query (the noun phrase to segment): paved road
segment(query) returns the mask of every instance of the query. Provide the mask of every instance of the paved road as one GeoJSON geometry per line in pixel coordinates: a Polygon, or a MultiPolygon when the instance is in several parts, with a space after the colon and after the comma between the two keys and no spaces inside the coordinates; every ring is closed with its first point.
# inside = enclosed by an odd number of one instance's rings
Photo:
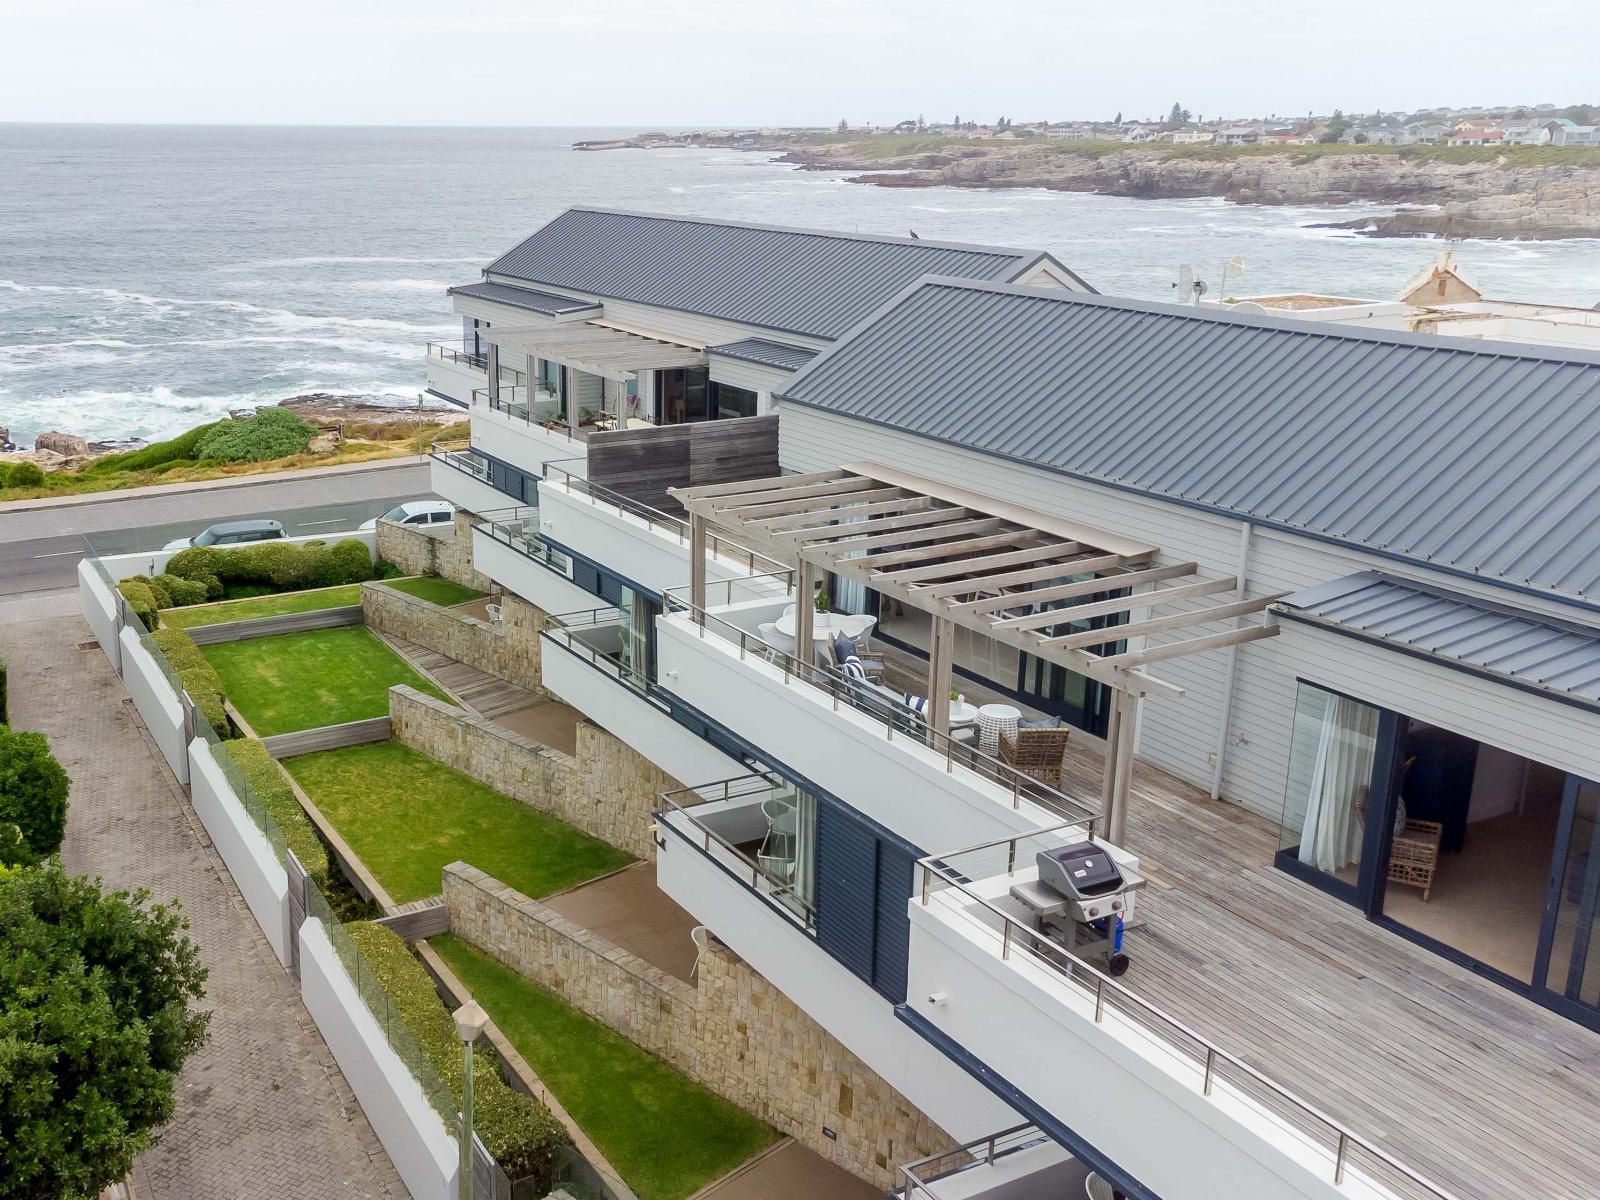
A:
{"type": "Polygon", "coordinates": [[[313,479],[276,480],[269,476],[250,484],[218,489],[189,491],[62,507],[0,513],[0,596],[68,587],[75,585],[77,561],[87,553],[101,554],[156,549],[179,536],[191,536],[217,520],[266,515],[283,521],[290,534],[334,533],[352,528],[402,501],[431,495],[428,464],[407,463],[388,468],[349,472],[330,471],[313,479]]]}

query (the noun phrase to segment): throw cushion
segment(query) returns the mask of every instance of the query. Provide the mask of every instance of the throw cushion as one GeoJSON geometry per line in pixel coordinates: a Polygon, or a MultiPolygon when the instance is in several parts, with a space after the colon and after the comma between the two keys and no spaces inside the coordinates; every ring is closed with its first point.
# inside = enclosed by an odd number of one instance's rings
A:
{"type": "Polygon", "coordinates": [[[904,704],[920,715],[926,715],[928,699],[911,693],[904,693],[904,704]]]}
{"type": "Polygon", "coordinates": [[[1053,716],[1036,719],[1020,718],[1018,724],[1019,729],[1056,729],[1061,727],[1062,722],[1060,716],[1053,716]]]}
{"type": "Polygon", "coordinates": [[[842,669],[846,678],[866,683],[867,679],[865,668],[860,659],[856,655],[852,654],[842,660],[842,669]]]}
{"type": "Polygon", "coordinates": [[[833,640],[833,650],[836,662],[843,665],[850,659],[858,656],[858,649],[854,641],[843,633],[837,633],[833,640]]]}

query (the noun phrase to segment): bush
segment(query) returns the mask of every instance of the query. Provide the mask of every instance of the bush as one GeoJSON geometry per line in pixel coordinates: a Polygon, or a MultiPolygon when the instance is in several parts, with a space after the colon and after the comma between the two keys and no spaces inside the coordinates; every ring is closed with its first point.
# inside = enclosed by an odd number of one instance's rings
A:
{"type": "MultiPolygon", "coordinates": [[[[208,583],[195,581],[165,573],[155,577],[151,582],[166,592],[170,599],[170,604],[165,607],[178,607],[204,603],[209,597],[208,583]]],[[[217,586],[220,592],[221,585],[219,580],[217,586]]]]}
{"type": "Polygon", "coordinates": [[[378,559],[373,568],[373,579],[384,580],[406,577],[406,573],[402,568],[386,559],[378,559]]]}
{"type": "Polygon", "coordinates": [[[159,605],[156,597],[149,584],[138,577],[134,577],[118,582],[117,588],[137,618],[147,630],[154,630],[157,626],[159,605]]]}
{"type": "Polygon", "coordinates": [[[18,462],[11,465],[7,475],[6,486],[18,489],[44,486],[45,474],[37,464],[29,462],[18,462]]]}
{"type": "Polygon", "coordinates": [[[100,474],[112,471],[135,471],[170,467],[180,464],[190,464],[195,457],[195,448],[208,433],[224,422],[211,422],[189,430],[169,440],[153,443],[135,450],[103,456],[93,460],[83,468],[83,474],[100,474]]]}
{"type": "Polygon", "coordinates": [[[0,658],[0,726],[8,723],[7,669],[4,660],[0,658]]]}
{"type": "MultiPolygon", "coordinates": [[[[492,1054],[474,1054],[474,1125],[484,1144],[512,1180],[533,1176],[540,1195],[554,1184],[571,1140],[566,1130],[544,1105],[532,1097],[511,1090],[500,1077],[492,1054]]],[[[383,927],[359,922],[345,928],[421,1048],[459,1102],[463,1091],[463,1056],[451,1017],[440,1001],[432,979],[398,935],[383,927]]]]}
{"type": "Polygon", "coordinates": [[[210,725],[219,738],[226,739],[232,735],[225,707],[225,693],[219,676],[187,633],[175,626],[154,631],[152,640],[165,657],[204,720],[210,725]]]}
{"type": "Polygon", "coordinates": [[[370,553],[361,541],[349,538],[330,547],[318,540],[301,546],[284,541],[266,542],[225,551],[210,547],[194,547],[175,554],[166,567],[168,574],[204,583],[212,599],[221,594],[238,595],[241,587],[260,586],[268,591],[280,592],[366,581],[375,575],[370,553]]]}
{"type": "Polygon", "coordinates": [[[126,582],[141,584],[149,589],[154,598],[157,609],[163,609],[172,607],[174,602],[172,596],[165,586],[157,579],[142,575],[130,577],[126,582]]]}
{"type": "Polygon", "coordinates": [[[0,491],[8,486],[12,465],[12,463],[0,461],[0,491]]]}
{"type": "Polygon", "coordinates": [[[148,893],[102,892],[99,882],[72,875],[56,864],[0,872],[0,990],[4,1031],[4,1137],[0,1137],[0,1196],[24,1198],[93,1196],[126,1174],[174,1113],[176,1081],[182,1066],[205,1042],[209,1016],[200,1009],[206,972],[196,947],[183,932],[188,924],[176,909],[149,902],[148,893]]]}
{"type": "Polygon", "coordinates": [[[286,408],[265,408],[246,420],[220,422],[199,439],[194,450],[194,457],[202,460],[228,462],[256,462],[285,457],[305,450],[316,431],[311,425],[286,408]]]}
{"type": "Polygon", "coordinates": [[[69,786],[69,777],[51,753],[45,735],[34,732],[16,731],[0,724],[0,825],[17,827],[33,861],[43,860],[58,850],[64,837],[69,786]]]}

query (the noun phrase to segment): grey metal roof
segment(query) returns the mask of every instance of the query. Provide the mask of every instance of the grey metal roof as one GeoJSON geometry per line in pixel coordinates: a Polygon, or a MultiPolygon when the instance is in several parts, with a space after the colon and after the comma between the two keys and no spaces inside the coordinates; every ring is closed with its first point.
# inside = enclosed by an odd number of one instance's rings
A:
{"type": "Polygon", "coordinates": [[[739,341],[706,347],[706,353],[725,356],[787,371],[798,371],[820,353],[817,349],[792,345],[759,338],[747,338],[739,341]]]}
{"type": "Polygon", "coordinates": [[[1337,579],[1278,601],[1283,617],[1323,625],[1494,678],[1600,709],[1600,631],[1374,572],[1364,572],[1337,579]]]}
{"type": "Polygon", "coordinates": [[[512,285],[481,282],[450,287],[446,294],[461,295],[495,302],[552,316],[598,310],[602,307],[592,300],[574,298],[512,285]]]}
{"type": "Polygon", "coordinates": [[[1600,354],[1333,327],[1323,323],[937,278],[910,288],[852,336],[793,377],[782,397],[1071,475],[1362,547],[1382,554],[1536,589],[1594,597],[1600,578],[1600,354]]]}
{"type": "Polygon", "coordinates": [[[485,274],[699,314],[764,328],[836,339],[917,277],[930,273],[990,280],[1010,280],[1041,260],[1056,261],[1035,251],[774,227],[652,214],[582,208],[568,210],[488,266],[485,274]]]}

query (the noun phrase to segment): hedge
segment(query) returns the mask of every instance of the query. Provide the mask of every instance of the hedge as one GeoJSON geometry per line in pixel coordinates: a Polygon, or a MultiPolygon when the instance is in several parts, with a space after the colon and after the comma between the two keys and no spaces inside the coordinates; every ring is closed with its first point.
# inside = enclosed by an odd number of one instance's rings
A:
{"type": "Polygon", "coordinates": [[[152,640],[164,655],[203,718],[210,724],[219,738],[227,739],[232,735],[225,709],[225,693],[219,676],[187,633],[182,629],[170,627],[156,630],[151,634],[152,640]]]}
{"type": "Polygon", "coordinates": [[[374,578],[370,550],[360,540],[348,539],[330,547],[321,541],[298,545],[282,541],[267,542],[225,551],[214,547],[193,547],[176,553],[166,566],[169,575],[204,584],[212,598],[222,594],[224,585],[266,585],[280,592],[361,582],[374,578]]]}
{"type": "MultiPolygon", "coordinates": [[[[512,1090],[501,1078],[491,1054],[474,1055],[474,1125],[485,1146],[512,1180],[533,1177],[539,1195],[550,1189],[559,1177],[571,1139],[563,1125],[535,1098],[512,1090]]],[[[344,927],[422,1049],[459,1102],[464,1088],[463,1055],[450,1013],[441,1003],[433,980],[399,936],[383,927],[363,922],[344,927]]]]}
{"type": "Polygon", "coordinates": [[[147,630],[154,630],[158,624],[159,603],[148,581],[137,578],[129,578],[118,582],[117,589],[127,602],[134,614],[147,630]]]}

